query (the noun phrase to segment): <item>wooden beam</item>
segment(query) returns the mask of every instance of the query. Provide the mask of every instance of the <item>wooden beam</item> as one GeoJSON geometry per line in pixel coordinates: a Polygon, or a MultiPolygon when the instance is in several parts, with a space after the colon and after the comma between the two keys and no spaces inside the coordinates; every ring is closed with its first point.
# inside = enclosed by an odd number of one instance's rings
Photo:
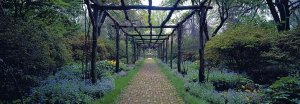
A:
{"type": "Polygon", "coordinates": [[[91,71],[90,73],[91,77],[91,81],[92,83],[96,83],[97,80],[96,75],[96,66],[97,50],[97,45],[98,31],[99,31],[98,28],[99,27],[97,23],[96,23],[98,20],[99,11],[98,10],[94,10],[93,14],[93,18],[95,18],[95,24],[93,26],[92,41],[92,46],[91,61],[91,71]]]}
{"type": "Polygon", "coordinates": [[[170,53],[170,66],[172,70],[173,66],[173,61],[172,63],[173,59],[173,37],[175,36],[171,35],[171,40],[170,53]]]}
{"type": "MultiPolygon", "coordinates": [[[[130,22],[131,25],[138,34],[141,35],[137,28],[135,27],[133,23],[129,18],[128,14],[126,10],[123,10],[125,17],[126,20],[130,22]]],[[[124,0],[121,0],[121,5],[122,7],[126,7],[125,4],[124,0]]],[[[140,36],[141,39],[143,38],[140,36]]]]}
{"type": "MultiPolygon", "coordinates": [[[[171,34],[160,35],[154,34],[156,35],[151,34],[153,35],[149,34],[145,34],[141,35],[142,36],[170,36],[171,34]]],[[[127,34],[130,36],[139,36],[137,37],[141,36],[137,34],[127,34]]]]}
{"type": "Polygon", "coordinates": [[[168,64],[168,40],[170,39],[167,39],[165,43],[166,50],[165,51],[165,55],[166,53],[165,58],[165,63],[168,64]]]}
{"type": "Polygon", "coordinates": [[[126,64],[129,64],[129,60],[128,51],[128,35],[125,35],[125,39],[126,49],[126,64]]]}
{"type": "Polygon", "coordinates": [[[141,9],[159,10],[167,11],[170,10],[198,10],[202,8],[206,8],[211,9],[213,8],[209,6],[186,6],[170,7],[155,6],[141,5],[134,5],[118,6],[111,6],[105,5],[91,4],[92,8],[96,8],[102,10],[126,10],[141,9]]]}
{"type": "Polygon", "coordinates": [[[201,83],[205,81],[204,68],[205,68],[204,63],[205,59],[204,61],[204,28],[206,17],[206,13],[204,13],[204,9],[198,12],[198,16],[200,17],[199,22],[200,26],[199,27],[199,46],[200,44],[199,51],[199,59],[200,57],[199,62],[200,60],[199,66],[200,64],[199,68],[198,73],[199,71],[198,76],[199,84],[201,81],[201,83]]]}
{"type": "MultiPolygon", "coordinates": [[[[151,10],[149,7],[148,12],[148,23],[150,27],[150,35],[154,35],[152,33],[152,29],[151,16],[151,10]]],[[[148,0],[149,4],[150,7],[152,7],[152,0],[148,0]]],[[[150,47],[151,40],[150,43],[148,44],[150,47]]],[[[152,39],[152,36],[149,38],[152,39]]]]}
{"type": "Polygon", "coordinates": [[[136,61],[136,43],[133,39],[132,43],[133,45],[133,65],[136,61]]]}
{"type": "Polygon", "coordinates": [[[181,41],[182,35],[182,28],[181,24],[178,28],[178,32],[177,41],[178,45],[177,50],[178,55],[177,56],[177,68],[179,73],[183,72],[181,70],[181,51],[182,39],[181,41]]]}
{"type": "MultiPolygon", "coordinates": [[[[177,28],[181,25],[188,19],[192,17],[196,12],[197,11],[193,11],[189,14],[182,20],[176,24],[177,28]]],[[[171,34],[173,34],[175,32],[176,28],[174,28],[171,34]]],[[[161,32],[162,32],[162,31],[161,30],[161,32]]]]}
{"type": "Polygon", "coordinates": [[[119,53],[120,49],[120,42],[119,44],[120,40],[120,34],[118,33],[120,33],[119,29],[120,31],[119,27],[115,27],[116,31],[116,65],[115,69],[116,67],[115,71],[116,73],[120,72],[119,63],[119,58],[120,60],[119,55],[120,51],[119,53]]]}
{"type": "MultiPolygon", "coordinates": [[[[160,26],[154,26],[150,25],[148,26],[134,26],[134,27],[139,28],[175,28],[178,26],[174,25],[160,26]]],[[[132,26],[122,25],[119,27],[126,28],[133,28],[132,26]]],[[[150,30],[150,32],[151,32],[151,31],[150,30]]]]}
{"type": "Polygon", "coordinates": [[[135,39],[138,40],[166,40],[167,38],[160,39],[156,38],[154,39],[135,39]]]}

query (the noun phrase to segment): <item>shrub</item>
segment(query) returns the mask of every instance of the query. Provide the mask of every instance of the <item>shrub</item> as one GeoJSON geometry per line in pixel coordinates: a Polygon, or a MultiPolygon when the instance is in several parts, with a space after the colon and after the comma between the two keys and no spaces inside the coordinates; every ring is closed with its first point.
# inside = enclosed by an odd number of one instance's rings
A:
{"type": "Polygon", "coordinates": [[[78,103],[87,103],[91,101],[93,99],[101,97],[105,92],[109,91],[114,88],[114,80],[110,77],[102,77],[100,81],[99,79],[96,84],[91,84],[89,80],[82,79],[81,75],[84,73],[81,73],[80,67],[75,65],[70,66],[63,67],[62,66],[61,71],[57,72],[54,76],[49,76],[46,80],[42,81],[38,87],[33,88],[30,95],[28,99],[28,102],[37,103],[57,103],[61,104],[78,103]]]}
{"type": "Polygon", "coordinates": [[[192,95],[198,98],[210,103],[211,104],[245,104],[249,103],[253,104],[257,104],[262,102],[262,95],[259,93],[250,92],[246,92],[238,91],[230,89],[226,91],[222,92],[219,92],[215,90],[213,84],[209,83],[200,83],[202,84],[194,83],[188,83],[186,86],[187,91],[192,95]]]}
{"type": "Polygon", "coordinates": [[[227,90],[230,89],[235,89],[242,85],[251,84],[253,84],[253,81],[249,79],[242,75],[236,73],[225,71],[227,70],[211,70],[209,73],[208,80],[213,83],[213,84],[216,88],[216,90],[221,91],[227,90]]]}
{"type": "Polygon", "coordinates": [[[300,82],[299,78],[295,77],[285,77],[281,78],[271,85],[269,90],[268,93],[270,95],[271,99],[271,103],[279,104],[283,103],[292,104],[296,104],[300,102],[300,82]]]}
{"type": "Polygon", "coordinates": [[[270,84],[274,82],[277,77],[282,77],[287,76],[292,68],[290,66],[297,66],[299,61],[298,54],[293,54],[300,51],[297,47],[299,46],[298,42],[300,38],[295,38],[300,36],[297,32],[293,33],[279,33],[275,30],[271,28],[267,28],[259,26],[255,24],[239,24],[235,27],[232,27],[220,35],[215,37],[208,41],[205,50],[205,57],[208,61],[213,63],[215,66],[220,65],[224,65],[228,68],[233,70],[239,73],[246,73],[251,79],[257,83],[262,84],[270,84]],[[292,35],[282,35],[284,34],[294,34],[292,35]]]}
{"type": "Polygon", "coordinates": [[[208,41],[205,49],[206,59],[214,63],[215,64],[225,64],[231,69],[242,71],[247,71],[247,69],[255,68],[260,67],[257,65],[263,65],[261,64],[256,64],[265,60],[262,59],[264,59],[261,55],[271,49],[271,42],[270,40],[276,35],[274,30],[267,29],[256,26],[252,24],[246,24],[244,25],[239,25],[230,29],[208,41]]]}
{"type": "Polygon", "coordinates": [[[223,92],[223,94],[225,97],[227,104],[258,104],[262,102],[262,95],[259,93],[244,92],[240,91],[232,90],[231,89],[226,92],[223,92]]]}
{"type": "Polygon", "coordinates": [[[36,103],[58,103],[62,104],[73,103],[80,103],[89,102],[92,98],[93,97],[84,94],[84,92],[80,91],[80,89],[83,85],[82,81],[80,81],[77,79],[68,80],[66,79],[61,79],[59,80],[47,80],[47,81],[42,83],[41,86],[34,88],[33,88],[31,96],[30,94],[30,98],[29,102],[36,103]]]}
{"type": "MultiPolygon", "coordinates": [[[[208,72],[206,69],[205,74],[207,79],[208,76],[208,81],[212,83],[217,91],[222,91],[230,89],[240,89],[241,86],[254,86],[254,82],[246,77],[246,76],[232,72],[230,72],[226,70],[219,70],[213,69],[208,72]]],[[[187,76],[185,77],[188,82],[197,82],[198,80],[198,70],[189,70],[187,76]]],[[[256,88],[251,88],[251,90],[254,90],[256,88]]]]}
{"type": "Polygon", "coordinates": [[[214,88],[213,84],[209,83],[200,83],[202,84],[194,83],[188,83],[186,86],[187,91],[192,95],[197,97],[198,98],[205,100],[210,103],[215,104],[221,104],[225,102],[225,100],[218,92],[214,90],[214,88]]]}

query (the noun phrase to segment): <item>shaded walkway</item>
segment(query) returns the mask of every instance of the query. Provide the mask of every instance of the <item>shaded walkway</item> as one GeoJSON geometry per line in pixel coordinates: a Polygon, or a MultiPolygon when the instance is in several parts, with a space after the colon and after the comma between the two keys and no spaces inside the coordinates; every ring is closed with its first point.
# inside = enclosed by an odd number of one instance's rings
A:
{"type": "Polygon", "coordinates": [[[166,78],[160,70],[158,65],[155,63],[153,59],[146,59],[144,66],[140,70],[128,87],[121,95],[119,100],[116,104],[183,104],[183,102],[181,98],[176,95],[176,90],[166,78]]]}

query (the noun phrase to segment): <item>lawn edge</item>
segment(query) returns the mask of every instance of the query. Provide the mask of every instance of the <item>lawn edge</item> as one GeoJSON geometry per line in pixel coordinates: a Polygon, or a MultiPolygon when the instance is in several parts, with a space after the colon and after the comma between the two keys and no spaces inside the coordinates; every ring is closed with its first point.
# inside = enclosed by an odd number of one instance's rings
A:
{"type": "Polygon", "coordinates": [[[119,99],[119,97],[123,90],[126,89],[132,80],[136,75],[138,73],[142,66],[144,66],[145,61],[144,59],[142,60],[137,63],[136,64],[129,72],[128,70],[127,76],[123,77],[117,77],[113,80],[115,80],[115,89],[107,93],[105,93],[105,94],[102,98],[96,99],[92,102],[90,103],[93,104],[115,104],[119,99]]]}

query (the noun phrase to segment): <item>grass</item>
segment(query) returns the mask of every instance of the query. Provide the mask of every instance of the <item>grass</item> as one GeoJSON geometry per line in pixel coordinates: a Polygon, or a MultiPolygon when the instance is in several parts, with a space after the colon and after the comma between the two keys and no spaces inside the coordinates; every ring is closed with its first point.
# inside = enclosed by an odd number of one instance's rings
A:
{"type": "Polygon", "coordinates": [[[95,100],[95,101],[91,103],[93,104],[112,104],[116,103],[117,100],[123,89],[128,88],[126,87],[130,84],[129,83],[137,73],[139,70],[137,69],[139,69],[143,66],[144,62],[144,60],[139,62],[138,62],[136,66],[133,69],[133,70],[128,71],[128,75],[124,77],[117,77],[115,80],[115,89],[112,91],[107,93],[100,99],[95,100]]]}
{"type": "Polygon", "coordinates": [[[189,94],[190,93],[185,92],[185,83],[183,79],[175,75],[168,66],[162,63],[157,62],[160,60],[156,59],[155,62],[158,63],[159,66],[161,70],[167,78],[176,89],[178,96],[182,97],[185,103],[188,104],[209,104],[209,103],[189,94]]]}

